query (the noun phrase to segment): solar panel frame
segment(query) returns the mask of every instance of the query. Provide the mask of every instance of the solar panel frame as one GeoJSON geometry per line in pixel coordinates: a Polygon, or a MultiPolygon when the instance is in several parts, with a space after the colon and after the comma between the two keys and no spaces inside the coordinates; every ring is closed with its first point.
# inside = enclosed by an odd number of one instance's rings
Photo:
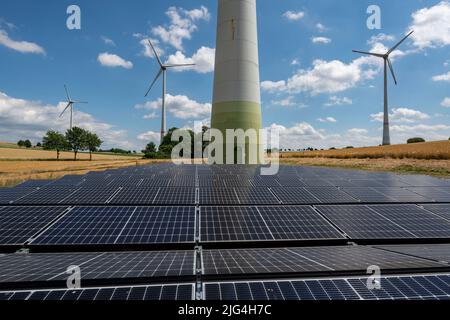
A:
{"type": "Polygon", "coordinates": [[[418,244],[414,245],[397,245],[375,246],[380,249],[417,257],[445,263],[450,265],[450,244],[418,244]]]}

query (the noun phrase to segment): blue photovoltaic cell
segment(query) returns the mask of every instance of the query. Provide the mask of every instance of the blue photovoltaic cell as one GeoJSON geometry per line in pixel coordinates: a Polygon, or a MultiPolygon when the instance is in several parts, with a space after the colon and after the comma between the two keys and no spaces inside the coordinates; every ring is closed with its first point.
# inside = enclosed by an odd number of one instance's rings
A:
{"type": "Polygon", "coordinates": [[[41,301],[45,300],[52,301],[58,300],[99,301],[108,301],[112,300],[127,301],[169,300],[194,300],[194,284],[168,284],[166,285],[140,286],[125,287],[91,288],[72,290],[48,290],[24,291],[0,292],[0,300],[36,300],[41,301]]]}
{"type": "Polygon", "coordinates": [[[195,230],[195,208],[191,207],[76,207],[49,229],[32,242],[33,245],[49,245],[116,244],[141,244],[166,243],[193,242],[195,230]]]}
{"type": "Polygon", "coordinates": [[[257,282],[239,282],[205,283],[204,287],[206,300],[328,300],[390,300],[397,299],[420,300],[448,300],[450,296],[450,275],[418,275],[416,276],[382,277],[380,281],[382,289],[376,290],[369,290],[367,286],[367,278],[342,278],[318,280],[272,280],[257,282]]]}
{"type": "Polygon", "coordinates": [[[68,207],[29,207],[15,206],[13,207],[0,207],[0,245],[6,245],[23,244],[33,236],[37,234],[41,230],[65,211],[68,207]]]}

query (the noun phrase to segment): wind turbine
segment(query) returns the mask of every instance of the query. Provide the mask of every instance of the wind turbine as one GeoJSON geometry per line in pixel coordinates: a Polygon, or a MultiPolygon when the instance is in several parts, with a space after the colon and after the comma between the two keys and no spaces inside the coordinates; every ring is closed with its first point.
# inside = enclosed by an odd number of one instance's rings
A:
{"type": "Polygon", "coordinates": [[[67,101],[68,103],[66,107],[60,115],[60,119],[63,116],[66,111],[70,108],[70,130],[72,129],[73,125],[73,110],[74,104],[87,104],[88,102],[73,100],[71,98],[68,90],[66,85],[64,85],[65,91],[66,91],[67,101]]]}
{"type": "Polygon", "coordinates": [[[162,93],[162,109],[161,132],[161,143],[166,133],[166,108],[165,104],[166,96],[166,84],[167,74],[166,76],[167,69],[171,68],[184,67],[193,66],[196,64],[163,64],[152,43],[149,39],[148,41],[160,67],[160,69],[145,95],[147,97],[154,85],[161,75],[163,76],[162,93]]]}
{"type": "Polygon", "coordinates": [[[391,53],[397,49],[406,39],[412,35],[414,31],[411,31],[400,41],[393,47],[384,54],[380,54],[376,53],[368,52],[353,50],[354,53],[359,53],[373,56],[384,59],[384,106],[383,141],[383,145],[390,145],[390,137],[389,118],[388,95],[388,73],[387,68],[389,67],[394,81],[397,86],[397,81],[390,57],[391,53]]]}

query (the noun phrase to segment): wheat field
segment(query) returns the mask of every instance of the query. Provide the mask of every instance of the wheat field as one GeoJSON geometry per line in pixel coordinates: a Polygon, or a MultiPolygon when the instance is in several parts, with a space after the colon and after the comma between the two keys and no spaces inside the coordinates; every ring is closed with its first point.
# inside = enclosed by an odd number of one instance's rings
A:
{"type": "Polygon", "coordinates": [[[89,161],[89,154],[79,153],[79,161],[73,161],[73,153],[67,152],[61,153],[61,161],[56,161],[56,152],[36,149],[25,149],[14,147],[9,147],[10,145],[4,143],[0,145],[0,187],[8,187],[13,186],[30,179],[37,180],[48,180],[57,179],[63,176],[71,174],[84,174],[90,171],[100,171],[117,168],[141,165],[152,163],[156,161],[143,160],[138,156],[126,156],[102,154],[93,154],[93,161],[89,161]]]}
{"type": "Polygon", "coordinates": [[[450,141],[439,141],[435,142],[431,142],[411,144],[374,147],[347,149],[318,151],[294,152],[284,153],[280,156],[283,158],[320,158],[343,159],[408,159],[431,160],[450,160],[450,141]]]}

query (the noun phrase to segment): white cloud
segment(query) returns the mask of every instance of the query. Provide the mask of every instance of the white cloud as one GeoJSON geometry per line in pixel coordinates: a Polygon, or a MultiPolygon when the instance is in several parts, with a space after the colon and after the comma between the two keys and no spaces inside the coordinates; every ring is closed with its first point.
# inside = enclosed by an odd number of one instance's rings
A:
{"type": "MultiPolygon", "coordinates": [[[[395,108],[389,116],[392,123],[414,123],[420,121],[429,119],[430,117],[429,115],[420,111],[407,108],[395,108]]],[[[383,112],[371,115],[372,121],[383,122],[383,112]]]]}
{"type": "Polygon", "coordinates": [[[338,121],[335,118],[331,117],[328,117],[324,118],[319,118],[316,120],[322,123],[335,123],[338,121]]]}
{"type": "Polygon", "coordinates": [[[174,55],[169,56],[166,63],[171,64],[195,64],[195,66],[189,67],[185,67],[175,68],[171,69],[176,72],[180,72],[192,70],[201,73],[208,73],[214,71],[215,57],[215,49],[206,47],[202,47],[191,57],[186,57],[181,51],[177,51],[174,55]]]}
{"type": "Polygon", "coordinates": [[[317,28],[319,32],[324,32],[328,29],[321,23],[317,23],[316,25],[316,29],[317,28]]]}
{"type": "Polygon", "coordinates": [[[114,54],[105,53],[100,53],[97,59],[99,63],[103,66],[108,67],[121,67],[126,69],[130,69],[133,68],[133,63],[125,60],[119,56],[114,54]]]}
{"type": "Polygon", "coordinates": [[[282,81],[275,82],[271,81],[263,81],[261,84],[261,88],[265,91],[273,92],[278,91],[282,91],[286,89],[286,82],[282,80],[282,81]]]}
{"type": "Polygon", "coordinates": [[[148,132],[142,133],[137,136],[138,140],[144,141],[147,143],[154,142],[157,146],[160,142],[160,139],[161,135],[159,132],[149,131],[148,132]]]}
{"type": "MultiPolygon", "coordinates": [[[[261,88],[266,91],[274,93],[285,92],[293,93],[308,92],[312,95],[316,95],[326,93],[336,93],[345,91],[356,86],[361,82],[365,80],[372,80],[382,69],[382,59],[371,56],[361,56],[347,64],[339,60],[326,61],[318,59],[314,61],[310,69],[299,69],[296,74],[286,80],[276,81],[262,81],[261,88]]],[[[380,43],[376,43],[370,51],[373,52],[386,52],[388,49],[380,43]]],[[[392,54],[392,60],[405,55],[406,53],[396,49],[392,54]]]]}
{"type": "Polygon", "coordinates": [[[293,95],[288,97],[284,99],[278,100],[273,100],[270,102],[274,105],[285,107],[289,107],[294,106],[297,104],[293,101],[294,99],[293,95]]]}
{"type": "Polygon", "coordinates": [[[349,134],[360,135],[364,135],[368,134],[368,130],[359,128],[351,128],[353,129],[349,129],[348,132],[349,134]]]}
{"type": "MultiPolygon", "coordinates": [[[[167,111],[173,114],[176,118],[181,119],[196,119],[205,118],[210,116],[212,107],[210,103],[200,103],[196,101],[190,99],[186,96],[181,95],[173,96],[167,93],[166,98],[166,105],[167,111]]],[[[155,110],[160,110],[162,106],[162,100],[161,98],[155,101],[149,102],[143,104],[139,104],[135,106],[136,109],[140,109],[149,110],[153,112],[155,110]]]]}
{"type": "Polygon", "coordinates": [[[405,143],[407,139],[414,137],[421,137],[429,141],[444,140],[448,140],[450,133],[450,126],[446,125],[438,124],[434,125],[416,124],[418,125],[394,125],[390,128],[392,134],[398,142],[405,143]]]}
{"type": "Polygon", "coordinates": [[[146,57],[152,58],[156,58],[152,49],[149,43],[149,41],[151,41],[155,49],[155,50],[160,57],[164,55],[164,51],[160,46],[160,41],[157,39],[149,38],[139,35],[139,38],[141,38],[140,43],[143,47],[143,49],[142,54],[146,57]]]}
{"type": "MultiPolygon", "coordinates": [[[[35,142],[40,141],[47,131],[51,129],[64,132],[68,129],[69,121],[67,114],[61,118],[59,117],[66,105],[66,102],[61,102],[56,105],[46,105],[39,102],[10,97],[4,93],[0,92],[0,137],[9,141],[16,141],[20,139],[29,139],[35,142]]],[[[102,122],[96,119],[90,114],[80,111],[75,107],[74,116],[74,125],[96,132],[104,142],[103,147],[118,147],[128,149],[134,148],[134,144],[128,140],[127,131],[118,129],[110,124],[102,122]]]]}
{"type": "Polygon", "coordinates": [[[288,11],[284,13],[283,16],[284,17],[289,20],[292,21],[296,21],[302,19],[305,15],[305,13],[301,11],[296,12],[290,11],[288,11]]]}
{"type": "Polygon", "coordinates": [[[161,38],[162,42],[169,44],[178,50],[183,51],[183,42],[185,39],[190,40],[192,37],[192,33],[198,29],[196,22],[202,20],[209,21],[210,17],[210,13],[206,7],[203,6],[198,9],[188,11],[182,8],[170,7],[166,13],[170,20],[170,26],[157,26],[152,29],[152,34],[161,38]]]}
{"type": "Polygon", "coordinates": [[[438,81],[443,81],[450,82],[450,72],[448,72],[448,73],[440,75],[434,76],[432,79],[437,82],[438,81]]]}
{"type": "Polygon", "coordinates": [[[439,3],[431,7],[421,9],[413,13],[412,16],[413,22],[409,29],[411,29],[415,31],[412,37],[415,46],[421,49],[437,47],[442,47],[450,44],[450,2],[446,0],[439,3]]]}
{"type": "Polygon", "coordinates": [[[291,63],[291,65],[295,65],[293,66],[297,65],[300,65],[300,60],[298,59],[293,59],[291,63]]]}
{"type": "Polygon", "coordinates": [[[328,102],[324,104],[326,106],[331,107],[329,106],[347,105],[352,105],[353,103],[353,101],[349,98],[345,97],[341,97],[333,96],[329,98],[328,102]]]}
{"type": "Polygon", "coordinates": [[[5,25],[8,29],[13,30],[17,28],[14,24],[4,19],[5,18],[0,17],[0,28],[3,25],[5,25]]]}
{"type": "Polygon", "coordinates": [[[376,44],[381,42],[386,41],[390,42],[395,40],[395,38],[393,35],[389,35],[382,33],[378,33],[380,34],[371,37],[367,42],[370,45],[376,45],[376,44]]]}
{"type": "Polygon", "coordinates": [[[450,97],[447,97],[442,101],[441,106],[443,107],[450,108],[450,97]]]}
{"type": "Polygon", "coordinates": [[[314,44],[328,44],[332,42],[333,41],[329,38],[325,37],[314,37],[311,39],[314,44]]]}
{"type": "Polygon", "coordinates": [[[104,44],[112,46],[116,47],[114,46],[116,46],[115,42],[111,39],[105,36],[102,36],[101,38],[104,43],[104,44]]]}
{"type": "Polygon", "coordinates": [[[32,42],[22,41],[18,41],[11,39],[6,31],[0,29],[0,45],[2,45],[13,50],[23,53],[27,53],[40,54],[45,55],[45,51],[42,47],[37,44],[32,42]]]}

